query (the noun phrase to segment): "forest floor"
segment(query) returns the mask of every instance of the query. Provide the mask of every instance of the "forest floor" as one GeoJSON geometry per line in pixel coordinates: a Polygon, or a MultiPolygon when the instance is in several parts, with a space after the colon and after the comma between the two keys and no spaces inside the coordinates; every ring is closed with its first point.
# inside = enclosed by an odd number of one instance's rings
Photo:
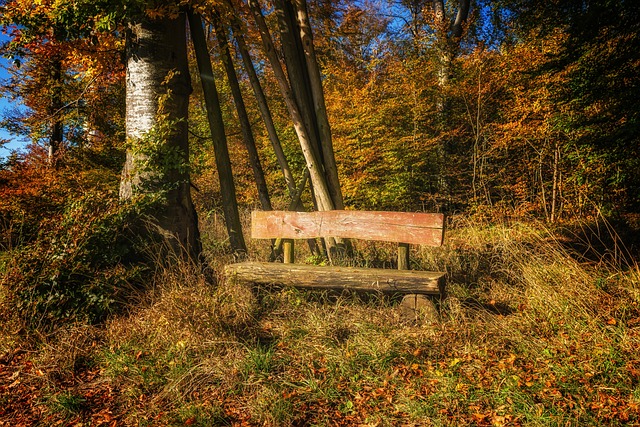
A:
{"type": "MultiPolygon", "coordinates": [[[[538,225],[515,223],[499,225],[452,221],[441,249],[415,248],[411,260],[415,269],[448,271],[448,297],[439,305],[440,318],[434,322],[425,317],[409,323],[402,318],[395,299],[382,296],[335,295],[284,289],[248,289],[176,261],[172,267],[159,270],[145,292],[132,299],[127,311],[95,326],[79,324],[63,328],[51,335],[30,335],[3,326],[0,338],[0,426],[426,426],[430,425],[523,426],[640,425],[640,270],[632,255],[620,243],[597,245],[579,236],[587,233],[554,233],[538,225]]],[[[233,259],[218,244],[223,231],[205,222],[203,240],[214,272],[233,259]]],[[[393,246],[359,242],[352,263],[383,263],[393,258],[393,246]]],[[[266,259],[267,246],[256,244],[250,251],[253,259],[266,259]]]]}

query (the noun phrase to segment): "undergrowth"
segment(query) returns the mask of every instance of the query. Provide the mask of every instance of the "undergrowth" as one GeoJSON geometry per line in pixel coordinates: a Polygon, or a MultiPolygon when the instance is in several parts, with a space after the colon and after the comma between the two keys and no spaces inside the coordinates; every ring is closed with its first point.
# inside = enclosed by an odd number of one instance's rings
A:
{"type": "Polygon", "coordinates": [[[29,243],[7,251],[0,280],[1,295],[0,302],[0,315],[6,321],[12,321],[29,331],[49,332],[62,323],[86,322],[93,323],[101,322],[120,305],[130,294],[132,284],[140,275],[142,267],[130,261],[137,259],[132,244],[125,231],[132,218],[131,209],[119,205],[113,194],[97,193],[69,200],[62,207],[61,213],[41,222],[37,236],[29,243]]]}
{"type": "MultiPolygon", "coordinates": [[[[101,328],[82,323],[66,327],[55,335],[44,337],[34,352],[4,363],[18,373],[11,381],[2,376],[0,392],[6,408],[14,408],[15,394],[7,394],[12,381],[23,378],[11,391],[26,385],[44,390],[29,415],[36,425],[51,425],[58,421],[67,425],[179,426],[251,425],[290,426],[542,425],[546,426],[629,425],[640,424],[640,269],[629,258],[625,264],[587,263],[551,231],[531,224],[490,225],[456,220],[447,232],[445,246],[435,249],[413,248],[412,267],[447,271],[449,296],[441,305],[440,322],[408,324],[401,318],[396,302],[380,295],[365,299],[357,295],[303,292],[292,289],[251,289],[223,279],[205,276],[195,267],[178,260],[156,272],[147,292],[131,303],[126,313],[108,318],[101,328]]],[[[373,254],[381,260],[393,258],[394,248],[357,242],[354,262],[373,254]]],[[[217,272],[231,256],[209,245],[209,265],[217,272]]],[[[266,260],[268,248],[257,243],[248,257],[266,260]]],[[[0,419],[7,422],[18,420],[20,412],[3,410],[0,419]]]]}

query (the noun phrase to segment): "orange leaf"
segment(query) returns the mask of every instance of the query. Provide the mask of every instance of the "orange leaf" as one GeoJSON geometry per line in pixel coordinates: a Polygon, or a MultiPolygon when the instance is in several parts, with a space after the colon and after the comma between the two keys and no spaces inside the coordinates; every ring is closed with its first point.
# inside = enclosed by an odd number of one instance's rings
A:
{"type": "Polygon", "coordinates": [[[472,417],[476,422],[483,422],[487,417],[487,415],[480,413],[477,412],[473,414],[472,417]]]}

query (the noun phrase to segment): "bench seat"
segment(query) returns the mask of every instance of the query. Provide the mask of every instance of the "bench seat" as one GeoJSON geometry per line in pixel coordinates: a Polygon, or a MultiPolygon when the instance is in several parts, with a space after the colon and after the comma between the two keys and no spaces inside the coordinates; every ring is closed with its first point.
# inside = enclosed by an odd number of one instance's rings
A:
{"type": "Polygon", "coordinates": [[[433,272],[409,270],[323,266],[287,263],[247,262],[226,265],[224,274],[238,283],[255,283],[265,285],[278,285],[317,290],[331,290],[338,291],[347,289],[355,291],[376,291],[384,293],[421,294],[444,295],[445,278],[445,272],[433,272]]]}

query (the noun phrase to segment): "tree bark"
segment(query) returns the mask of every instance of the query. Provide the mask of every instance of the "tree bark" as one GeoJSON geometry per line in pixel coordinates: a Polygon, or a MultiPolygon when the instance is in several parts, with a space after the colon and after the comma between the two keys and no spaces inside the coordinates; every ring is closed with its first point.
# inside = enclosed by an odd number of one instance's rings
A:
{"type": "Polygon", "coordinates": [[[208,121],[213,141],[217,168],[220,182],[224,216],[227,229],[232,249],[237,252],[247,252],[240,221],[236,195],[223,120],[218,94],[215,83],[201,18],[190,10],[188,13],[190,29],[204,93],[208,121]]]}
{"type": "Polygon", "coordinates": [[[291,115],[294,128],[298,137],[314,189],[315,197],[319,210],[333,210],[335,206],[331,197],[317,152],[317,146],[314,147],[312,140],[309,135],[309,132],[304,123],[303,117],[294,98],[293,94],[278,58],[267,26],[261,11],[260,6],[256,0],[249,0],[248,2],[252,11],[260,32],[265,52],[270,63],[288,109],[291,115]]]}
{"type": "Polygon", "coordinates": [[[48,155],[48,159],[51,165],[57,166],[57,158],[64,135],[64,130],[61,117],[62,109],[62,98],[61,94],[63,82],[62,81],[62,66],[61,59],[56,55],[51,62],[51,85],[52,95],[50,109],[50,115],[52,122],[52,126],[49,140],[48,155]]]}
{"type": "Polygon", "coordinates": [[[560,159],[560,144],[556,143],[554,149],[553,172],[552,190],[551,211],[551,215],[550,217],[551,223],[555,223],[557,219],[558,206],[559,184],[559,179],[560,175],[559,171],[560,159]]]}
{"type": "Polygon", "coordinates": [[[268,135],[278,162],[282,172],[291,197],[294,197],[296,193],[296,185],[278,135],[276,131],[272,116],[263,90],[258,77],[243,36],[236,22],[232,28],[237,45],[239,51],[246,71],[260,110],[263,121],[267,130],[268,135]]]}
{"type": "Polygon", "coordinates": [[[241,128],[242,135],[254,176],[261,206],[263,210],[272,210],[271,202],[269,197],[269,193],[253,135],[249,118],[246,109],[241,90],[233,63],[229,48],[225,29],[222,25],[218,15],[214,16],[214,25],[220,53],[223,64],[225,69],[241,128]]]}
{"type": "Polygon", "coordinates": [[[323,87],[313,42],[313,37],[306,4],[306,0],[295,0],[297,18],[300,30],[300,36],[307,68],[319,134],[324,167],[327,178],[329,189],[336,209],[344,209],[344,203],[339,180],[332,139],[331,130],[326,110],[323,87]]]}
{"type": "Polygon", "coordinates": [[[294,98],[302,116],[304,124],[307,130],[317,157],[322,164],[321,144],[319,138],[319,132],[315,115],[308,71],[305,64],[304,53],[299,35],[299,28],[297,24],[292,3],[288,0],[277,0],[273,2],[278,21],[278,25],[280,32],[280,39],[290,85],[294,98]]]}
{"type": "Polygon", "coordinates": [[[197,217],[190,194],[189,155],[187,120],[189,95],[192,91],[187,61],[185,16],[181,14],[175,19],[147,20],[129,25],[132,35],[127,50],[126,125],[127,138],[131,145],[127,152],[120,188],[120,198],[124,200],[134,199],[139,195],[160,196],[160,200],[149,213],[152,224],[160,234],[166,238],[170,248],[178,253],[185,253],[195,258],[199,256],[201,250],[197,217]]]}
{"type": "MultiPolygon", "coordinates": [[[[460,46],[460,40],[462,36],[465,24],[468,18],[470,7],[470,0],[459,0],[455,19],[453,21],[447,18],[444,0],[433,0],[434,16],[434,24],[437,40],[439,55],[438,84],[441,90],[449,83],[450,78],[452,61],[457,56],[460,46]]],[[[446,109],[446,100],[441,104],[440,109],[446,109]]]]}
{"type": "MultiPolygon", "coordinates": [[[[449,101],[446,93],[451,77],[453,60],[457,56],[460,46],[460,42],[470,9],[470,0],[459,0],[455,19],[451,20],[447,17],[444,0],[433,0],[434,18],[434,24],[437,42],[437,52],[439,61],[437,75],[437,79],[440,96],[437,102],[438,119],[440,130],[445,129],[449,111],[449,101]]],[[[449,183],[445,175],[445,160],[450,150],[449,142],[441,137],[438,144],[438,152],[439,162],[438,169],[440,192],[447,197],[450,192],[449,183]]]]}

